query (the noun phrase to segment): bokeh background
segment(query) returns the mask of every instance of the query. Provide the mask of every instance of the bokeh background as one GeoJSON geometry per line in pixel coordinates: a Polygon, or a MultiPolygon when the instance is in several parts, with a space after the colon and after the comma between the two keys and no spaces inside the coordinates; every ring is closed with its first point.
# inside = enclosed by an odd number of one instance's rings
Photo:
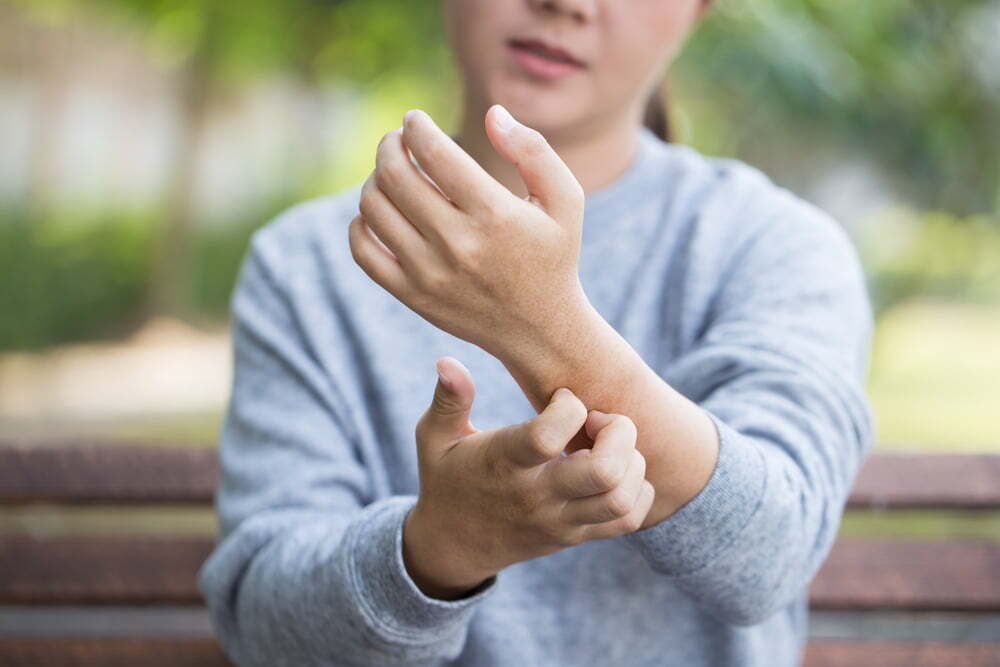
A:
{"type": "MultiPolygon", "coordinates": [[[[140,438],[183,445],[213,443],[220,425],[231,377],[227,303],[250,234],[289,204],[356,184],[372,169],[375,144],[412,107],[424,108],[447,129],[455,129],[459,101],[457,77],[441,33],[439,3],[408,0],[19,0],[0,2],[0,438],[94,436],[140,438]]],[[[868,387],[878,419],[878,448],[996,452],[1000,447],[1000,6],[998,0],[721,0],[669,72],[670,108],[678,139],[707,154],[740,158],[831,213],[846,227],[863,257],[878,323],[868,387]]],[[[997,525],[976,527],[1000,536],[997,525]]]]}

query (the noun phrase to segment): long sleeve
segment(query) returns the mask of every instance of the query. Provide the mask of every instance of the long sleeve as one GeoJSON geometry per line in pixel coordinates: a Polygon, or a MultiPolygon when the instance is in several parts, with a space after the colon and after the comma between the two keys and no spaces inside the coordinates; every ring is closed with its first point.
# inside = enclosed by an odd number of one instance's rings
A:
{"type": "Polygon", "coordinates": [[[409,577],[402,558],[402,525],[417,496],[402,495],[374,498],[372,475],[359,454],[357,429],[340,387],[351,380],[348,370],[334,378],[316,358],[275,266],[267,257],[282,251],[269,246],[267,225],[254,234],[232,297],[234,370],[232,390],[219,441],[222,475],[216,501],[220,520],[220,542],[199,573],[199,585],[207,601],[216,633],[227,654],[240,665],[436,665],[456,657],[463,647],[474,607],[497,588],[496,575],[462,599],[449,601],[426,597],[409,577]]]}
{"type": "Polygon", "coordinates": [[[832,547],[855,475],[872,444],[874,420],[864,391],[873,321],[864,275],[852,242],[838,224],[812,207],[795,205],[763,223],[732,251],[698,339],[688,351],[669,361],[663,375],[666,381],[705,410],[715,425],[721,441],[717,466],[702,492],[661,522],[624,536],[626,542],[640,551],[655,571],[671,579],[705,609],[731,624],[753,626],[802,596],[832,547]]]}

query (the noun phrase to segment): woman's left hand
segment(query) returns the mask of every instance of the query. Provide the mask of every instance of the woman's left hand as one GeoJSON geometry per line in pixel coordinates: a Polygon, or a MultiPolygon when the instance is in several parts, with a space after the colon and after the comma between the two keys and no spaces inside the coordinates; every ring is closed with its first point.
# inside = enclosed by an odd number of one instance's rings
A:
{"type": "Polygon", "coordinates": [[[349,225],[350,246],[355,261],[377,283],[432,324],[501,358],[513,345],[529,349],[537,337],[552,336],[589,305],[579,280],[578,267],[583,218],[584,192],[579,182],[540,132],[515,122],[502,106],[494,105],[485,116],[487,136],[501,155],[516,166],[530,194],[523,200],[499,183],[422,111],[414,110],[405,115],[403,126],[384,135],[377,148],[376,167],[361,189],[360,212],[349,225]],[[409,158],[407,148],[421,165],[419,169],[409,158]]]}

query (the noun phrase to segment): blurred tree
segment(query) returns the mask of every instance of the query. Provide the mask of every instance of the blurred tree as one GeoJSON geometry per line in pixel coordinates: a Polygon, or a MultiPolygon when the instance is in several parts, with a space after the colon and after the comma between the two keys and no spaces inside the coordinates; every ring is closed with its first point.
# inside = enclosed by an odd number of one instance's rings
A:
{"type": "Polygon", "coordinates": [[[313,85],[324,77],[370,81],[388,73],[431,81],[444,65],[439,16],[436,3],[429,7],[404,0],[245,0],[237,3],[220,0],[83,0],[74,4],[65,0],[19,0],[24,10],[71,20],[74,12],[97,13],[108,20],[132,24],[149,36],[150,46],[164,64],[176,70],[180,118],[171,172],[158,217],[161,221],[142,318],[159,313],[185,314],[195,209],[193,197],[197,176],[195,163],[213,98],[224,89],[243,85],[254,79],[277,72],[293,75],[313,85]]]}
{"type": "Polygon", "coordinates": [[[955,0],[945,3],[905,0],[722,0],[688,45],[673,70],[688,95],[703,98],[698,110],[707,110],[709,123],[694,122],[694,141],[709,149],[741,155],[766,153],[772,146],[792,142],[806,163],[826,145],[848,146],[868,155],[886,171],[900,195],[920,208],[946,210],[961,216],[979,213],[1000,214],[1000,42],[1000,3],[995,0],[955,0]]]}

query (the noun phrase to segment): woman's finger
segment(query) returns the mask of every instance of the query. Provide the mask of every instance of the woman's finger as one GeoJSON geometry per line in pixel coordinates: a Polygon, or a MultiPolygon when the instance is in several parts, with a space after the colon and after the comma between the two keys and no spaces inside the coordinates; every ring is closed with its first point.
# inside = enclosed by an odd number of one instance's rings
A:
{"type": "Polygon", "coordinates": [[[592,409],[588,414],[585,424],[588,436],[595,440],[591,449],[580,449],[567,456],[552,462],[549,472],[549,477],[557,495],[570,500],[608,491],[620,484],[628,467],[631,453],[635,449],[636,433],[634,423],[624,415],[606,414],[592,409]]]}
{"type": "Polygon", "coordinates": [[[509,436],[497,440],[498,456],[514,467],[528,468],[541,465],[560,456],[567,443],[582,427],[588,412],[580,399],[567,388],[554,393],[548,405],[535,417],[512,427],[508,430],[509,436]]]}
{"type": "Polygon", "coordinates": [[[569,501],[562,509],[561,517],[564,521],[573,525],[603,523],[619,519],[629,514],[639,499],[645,477],[645,459],[638,450],[633,450],[628,462],[628,467],[621,483],[609,491],[569,501]]]}
{"type": "Polygon", "coordinates": [[[655,489],[648,480],[644,480],[639,496],[631,512],[622,518],[603,523],[584,526],[583,535],[584,541],[614,538],[640,529],[655,500],[655,489]]]}
{"type": "Polygon", "coordinates": [[[405,295],[408,282],[406,275],[397,260],[393,258],[387,249],[383,247],[365,222],[363,216],[359,215],[353,218],[348,227],[349,243],[352,255],[355,261],[370,278],[398,299],[403,300],[405,295]]]}
{"type": "Polygon", "coordinates": [[[420,233],[386,196],[376,184],[373,172],[363,184],[360,195],[359,208],[365,222],[385,245],[396,257],[403,268],[412,273],[426,257],[425,245],[426,241],[420,233]]]}
{"type": "Polygon", "coordinates": [[[452,218],[461,212],[418,167],[410,158],[402,138],[401,127],[385,135],[379,143],[376,152],[375,182],[384,194],[407,219],[427,238],[436,243],[452,218]]]}
{"type": "Polygon", "coordinates": [[[499,208],[500,202],[509,201],[518,202],[509,190],[495,179],[432,120],[430,116],[420,109],[410,110],[404,117],[403,138],[405,144],[413,154],[422,168],[448,198],[462,210],[474,216],[481,213],[499,208]]]}

